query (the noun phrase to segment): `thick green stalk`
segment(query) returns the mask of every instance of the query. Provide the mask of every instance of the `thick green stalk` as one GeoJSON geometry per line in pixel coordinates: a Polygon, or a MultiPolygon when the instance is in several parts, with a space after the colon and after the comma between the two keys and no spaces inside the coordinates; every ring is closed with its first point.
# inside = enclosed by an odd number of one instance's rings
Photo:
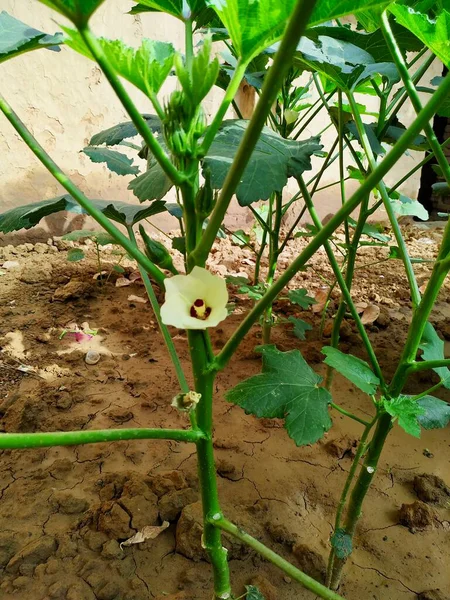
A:
{"type": "MultiPolygon", "coordinates": [[[[349,492],[361,459],[366,449],[366,444],[368,436],[375,422],[375,418],[372,422],[367,424],[364,430],[360,440],[347,477],[344,486],[339,502],[335,518],[334,533],[340,529],[341,525],[341,520],[349,492]]],[[[331,584],[331,578],[335,561],[335,548],[332,546],[329,557],[327,569],[327,583],[328,588],[331,584]]]]}
{"type": "Polygon", "coordinates": [[[143,267],[160,286],[164,282],[165,276],[160,269],[153,264],[100,210],[95,207],[81,191],[65,174],[47,153],[26,127],[3,97],[0,94],[0,109],[26,144],[53,176],[69,193],[87,213],[97,221],[115,240],[120,245],[143,267]]]}
{"type": "MultiPolygon", "coordinates": [[[[358,478],[351,495],[344,529],[346,534],[353,538],[354,533],[360,517],[362,513],[362,506],[366,495],[377,470],[379,459],[387,437],[392,425],[392,418],[388,413],[384,413],[379,419],[373,436],[370,442],[369,448],[358,478]]],[[[334,590],[338,589],[342,573],[346,560],[335,557],[330,579],[330,587],[334,590]]]]}
{"type": "MultiPolygon", "coordinates": [[[[347,284],[347,280],[343,277],[341,269],[335,257],[329,241],[325,240],[323,245],[327,254],[331,266],[336,279],[343,295],[343,300],[345,304],[349,309],[355,322],[369,357],[370,362],[375,373],[379,379],[383,388],[384,386],[384,378],[372,345],[351,296],[350,289],[347,284]]],[[[298,183],[303,195],[304,200],[316,228],[321,231],[323,228],[303,178],[298,178],[298,183]]]]}
{"type": "Polygon", "coordinates": [[[332,234],[360,203],[363,199],[393,167],[403,154],[411,142],[422,129],[423,125],[427,122],[446,99],[450,91],[450,75],[447,75],[433,96],[415,120],[375,170],[371,172],[360,187],[335,214],[323,228],[277,280],[250,312],[235,331],[217,357],[214,366],[215,370],[226,365],[246,334],[263,313],[265,309],[278,295],[295,275],[332,234]]]}
{"type": "Polygon", "coordinates": [[[311,591],[318,596],[326,600],[344,600],[341,596],[332,591],[314,579],[302,572],[269,548],[220,515],[210,520],[213,526],[227,532],[252,548],[264,558],[279,568],[294,580],[300,583],[307,589],[311,591]]]}
{"type": "MultiPolygon", "coordinates": [[[[146,271],[139,265],[138,265],[142,280],[151,304],[154,314],[168,351],[176,373],[180,388],[182,393],[188,393],[190,389],[185,376],[171,336],[166,325],[162,322],[159,304],[150,280],[146,271]]],[[[136,238],[132,226],[128,226],[127,230],[131,241],[137,246],[136,238]]]]}
{"type": "Polygon", "coordinates": [[[231,598],[231,589],[227,555],[227,550],[223,547],[221,539],[221,532],[211,524],[211,520],[222,516],[218,495],[212,436],[213,432],[213,397],[214,373],[207,373],[209,358],[208,342],[206,338],[207,334],[203,331],[189,330],[188,335],[189,346],[191,357],[196,391],[202,395],[196,409],[196,413],[199,430],[203,432],[204,436],[197,444],[198,469],[203,511],[204,530],[202,539],[204,547],[212,564],[214,579],[214,600],[222,600],[231,598]]]}
{"type": "Polygon", "coordinates": [[[32,433],[8,433],[0,434],[0,449],[19,449],[45,447],[77,445],[96,443],[103,443],[127,440],[154,439],[163,439],[197,443],[203,437],[203,433],[198,430],[147,429],[143,428],[129,428],[123,429],[58,432],[32,433]]]}
{"type": "Polygon", "coordinates": [[[156,139],[142,116],[126,91],[124,87],[111,65],[100,44],[95,36],[87,26],[78,30],[87,47],[105,75],[128,114],[153,155],[169,178],[177,185],[180,185],[185,179],[184,175],[177,170],[156,139]]]}
{"type": "Polygon", "coordinates": [[[240,144],[224,183],[216,205],[210,217],[209,223],[204,232],[201,240],[192,255],[193,264],[204,265],[234,193],[239,183],[258,140],[272,106],[275,101],[281,85],[291,65],[291,60],[307,24],[317,0],[297,0],[295,7],[288,24],[279,48],[275,56],[274,61],[265,80],[261,94],[253,115],[240,144]]]}

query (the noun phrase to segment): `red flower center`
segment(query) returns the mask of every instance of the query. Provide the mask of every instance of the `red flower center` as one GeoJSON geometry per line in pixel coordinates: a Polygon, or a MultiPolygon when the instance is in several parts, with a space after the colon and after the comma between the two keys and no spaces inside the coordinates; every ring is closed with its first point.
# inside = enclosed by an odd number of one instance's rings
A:
{"type": "Polygon", "coordinates": [[[206,320],[211,313],[211,308],[207,307],[203,299],[196,299],[190,309],[190,316],[202,320],[206,320]]]}

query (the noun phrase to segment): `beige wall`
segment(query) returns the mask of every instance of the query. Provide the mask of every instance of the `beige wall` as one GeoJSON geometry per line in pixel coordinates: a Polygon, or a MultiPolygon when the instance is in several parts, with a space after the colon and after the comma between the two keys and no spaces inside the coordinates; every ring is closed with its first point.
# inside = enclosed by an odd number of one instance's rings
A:
{"type": "MultiPolygon", "coordinates": [[[[93,134],[128,118],[96,64],[65,48],[59,53],[42,50],[26,54],[0,65],[0,86],[2,92],[44,147],[85,193],[92,198],[134,201],[134,196],[127,189],[129,178],[111,174],[103,165],[93,164],[81,151],[93,134]]],[[[63,191],[26,147],[5,119],[0,116],[0,208],[2,212],[17,205],[58,195],[63,191]]],[[[95,34],[120,38],[131,45],[137,45],[143,37],[172,41],[178,49],[182,43],[182,26],[177,20],[165,15],[152,14],[131,16],[125,14],[134,3],[130,0],[107,0],[93,17],[92,26],[95,34]]],[[[0,0],[0,8],[32,26],[52,34],[64,19],[35,0],[0,0]]],[[[339,205],[338,190],[333,188],[321,194],[318,206],[321,215],[325,216],[339,205]]],[[[153,112],[147,99],[131,86],[126,86],[142,112],[153,112]]],[[[415,153],[410,157],[406,157],[395,170],[394,179],[407,171],[422,154],[415,153]]],[[[208,100],[206,107],[209,116],[221,98],[220,90],[215,89],[208,100]]],[[[61,233],[73,216],[50,221],[55,234],[61,233]]],[[[244,223],[247,215],[234,207],[230,216],[230,225],[244,223]]],[[[406,183],[403,191],[415,198],[418,182],[417,176],[406,183]]],[[[319,118],[308,130],[307,135],[315,135],[322,127],[323,119],[319,118]]],[[[337,171],[333,168],[326,176],[325,183],[337,179],[337,171]]],[[[173,89],[173,81],[169,81],[162,90],[162,98],[173,89]]],[[[334,138],[330,130],[323,139],[326,148],[334,138]]],[[[411,110],[400,116],[407,124],[412,118],[411,110]]],[[[434,74],[440,74],[438,64],[434,74]]],[[[170,228],[171,224],[166,221],[163,225],[170,228]]]]}

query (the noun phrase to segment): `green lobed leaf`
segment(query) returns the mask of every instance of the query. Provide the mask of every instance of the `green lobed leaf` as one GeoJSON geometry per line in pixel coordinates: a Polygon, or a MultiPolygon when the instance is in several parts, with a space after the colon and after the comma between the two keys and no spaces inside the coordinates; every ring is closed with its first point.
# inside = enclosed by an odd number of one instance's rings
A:
{"type": "MultiPolygon", "coordinates": [[[[113,126],[105,130],[94,135],[89,142],[89,146],[99,146],[104,144],[107,146],[114,146],[119,144],[126,139],[135,137],[138,133],[134,124],[132,121],[127,121],[113,126]]],[[[160,119],[156,115],[146,114],[142,114],[143,117],[154,134],[162,132],[162,124],[160,119]]]]}
{"type": "Polygon", "coordinates": [[[62,33],[58,33],[51,35],[45,33],[31,27],[10,15],[5,11],[0,12],[0,63],[19,55],[36,49],[45,48],[59,52],[60,48],[59,46],[63,41],[62,33]]]}
{"type": "Polygon", "coordinates": [[[393,209],[395,213],[398,217],[405,216],[414,216],[419,218],[422,220],[428,220],[429,216],[428,212],[422,204],[416,200],[407,197],[401,194],[398,194],[398,198],[390,198],[390,202],[393,209]]]}
{"type": "Polygon", "coordinates": [[[38,0],[43,4],[47,5],[65,16],[75,24],[78,26],[82,26],[86,25],[92,15],[105,0],[38,0]]]}
{"type": "Polygon", "coordinates": [[[122,153],[106,148],[91,146],[83,148],[83,151],[90,159],[93,163],[106,163],[108,169],[111,171],[123,176],[131,174],[136,175],[139,171],[139,167],[133,164],[133,159],[131,159],[122,153]]]}
{"type": "Polygon", "coordinates": [[[165,203],[161,201],[157,201],[153,202],[148,206],[144,208],[142,206],[130,204],[123,202],[112,202],[101,200],[92,201],[97,208],[101,210],[105,216],[123,225],[134,225],[144,219],[166,211],[167,209],[165,203]]]}
{"type": "Polygon", "coordinates": [[[436,15],[431,16],[414,9],[395,3],[389,4],[389,9],[395,16],[398,23],[408,29],[422,41],[446,66],[450,68],[450,46],[449,42],[450,32],[450,7],[443,9],[436,15]]]}
{"type": "Polygon", "coordinates": [[[297,445],[303,445],[315,443],[330,429],[332,423],[328,411],[328,405],[331,400],[331,394],[324,388],[319,386],[322,380],[308,365],[298,350],[283,352],[278,351],[274,346],[266,346],[261,349],[263,362],[262,373],[252,377],[240,383],[226,394],[226,399],[244,409],[246,413],[252,414],[258,417],[285,419],[285,426],[289,435],[297,445]]]}
{"type": "Polygon", "coordinates": [[[205,0],[139,0],[139,3],[132,8],[131,14],[135,14],[145,12],[163,12],[171,15],[184,21],[190,18],[196,21],[196,17],[202,15],[206,7],[205,0]]]}
{"type": "Polygon", "coordinates": [[[247,600],[265,600],[264,596],[256,586],[251,585],[247,585],[246,587],[245,585],[246,593],[247,591],[245,598],[247,600]]]}
{"type": "Polygon", "coordinates": [[[402,395],[389,401],[385,399],[383,403],[385,410],[393,417],[398,420],[399,426],[407,433],[417,438],[420,438],[421,431],[418,416],[425,414],[425,409],[415,400],[410,396],[402,395]]]}
{"type": "Polygon", "coordinates": [[[44,218],[49,215],[66,210],[81,213],[81,209],[70,195],[67,194],[54,198],[17,207],[0,214],[0,232],[4,233],[8,233],[22,229],[29,229],[35,226],[44,218]]]}
{"type": "Polygon", "coordinates": [[[309,296],[307,290],[302,288],[302,289],[289,290],[288,295],[290,301],[294,304],[299,305],[302,309],[307,310],[311,305],[316,304],[315,299],[309,296]]]}
{"type": "MultiPolygon", "coordinates": [[[[421,358],[426,361],[429,360],[441,360],[445,358],[444,349],[445,347],[444,342],[438,335],[435,329],[431,323],[427,322],[422,337],[419,347],[422,351],[422,355],[421,358]]],[[[446,367],[438,367],[440,368],[433,369],[439,376],[445,388],[450,389],[450,370],[446,367]]]]}
{"type": "Polygon", "coordinates": [[[75,241],[79,241],[85,239],[90,239],[95,241],[98,245],[102,246],[110,244],[117,244],[114,238],[106,232],[102,230],[76,230],[68,233],[61,237],[64,240],[75,241]]]}
{"type": "MultiPolygon", "coordinates": [[[[237,198],[241,206],[247,206],[257,201],[268,199],[273,192],[281,192],[286,185],[289,177],[298,177],[305,171],[311,169],[311,156],[319,152],[323,147],[319,142],[318,138],[297,141],[285,139],[268,127],[264,127],[263,131],[258,141],[236,191],[237,198]]],[[[214,189],[221,189],[243,136],[249,121],[239,120],[230,120],[223,123],[209,150],[208,154],[203,160],[203,172],[210,168],[211,184],[214,189]]]]}
{"type": "MultiPolygon", "coordinates": [[[[280,39],[295,5],[295,0],[254,0],[250,2],[246,0],[207,0],[207,4],[214,9],[228,31],[238,56],[247,62],[280,39]]],[[[381,4],[380,0],[318,0],[309,23],[310,27],[350,14],[355,14],[364,9],[381,4]]]]}
{"type": "Polygon", "coordinates": [[[301,340],[305,340],[306,338],[305,334],[307,330],[308,331],[312,330],[312,326],[304,320],[292,316],[288,318],[289,322],[293,323],[294,326],[293,331],[294,335],[301,340]]]}
{"type": "Polygon", "coordinates": [[[85,258],[85,254],[81,249],[77,248],[72,248],[68,250],[67,256],[67,260],[70,262],[77,262],[85,258]]]}
{"type": "MultiPolygon", "coordinates": [[[[382,32],[378,30],[372,33],[357,31],[346,26],[322,25],[307,30],[306,37],[317,40],[318,36],[327,36],[339,40],[350,43],[369,53],[376,62],[392,62],[392,56],[387,45],[382,32]]],[[[394,33],[398,46],[405,52],[417,52],[422,49],[423,43],[407,29],[397,24],[393,18],[391,18],[391,27],[394,33]]]]}
{"type": "MultiPolygon", "coordinates": [[[[111,40],[103,38],[99,38],[98,42],[111,65],[116,73],[134,85],[148,96],[158,93],[171,70],[174,62],[175,50],[171,43],[156,41],[144,38],[138,48],[130,47],[120,40],[111,40]]],[[[66,28],[62,28],[69,37],[65,41],[66,45],[81,54],[93,60],[92,56],[78,31],[66,28]]]]}
{"type": "Polygon", "coordinates": [[[329,346],[322,348],[322,352],[326,357],[324,363],[333,368],[350,381],[365,393],[371,395],[375,394],[380,383],[379,379],[372,371],[368,363],[350,354],[346,354],[335,348],[329,346]]]}
{"type": "Polygon", "coordinates": [[[173,182],[167,175],[162,168],[159,162],[151,158],[149,162],[149,167],[147,171],[141,175],[133,179],[127,187],[131,190],[141,203],[147,200],[160,200],[166,196],[168,192],[173,186],[173,182]]]}
{"type": "Polygon", "coordinates": [[[179,236],[181,237],[174,237],[172,240],[172,248],[178,251],[185,256],[186,254],[186,242],[185,237],[179,236]]]}
{"type": "Polygon", "coordinates": [[[353,548],[352,540],[352,536],[347,533],[344,529],[337,529],[331,538],[331,544],[335,551],[336,557],[339,559],[344,560],[348,558],[352,552],[353,548]]]}
{"type": "Polygon", "coordinates": [[[177,54],[175,58],[175,70],[179,81],[188,99],[195,107],[200,105],[215,83],[219,72],[219,62],[217,56],[211,60],[212,41],[210,36],[204,36],[203,43],[198,51],[193,58],[191,64],[190,69],[187,68],[181,55],[177,54]]]}
{"type": "Polygon", "coordinates": [[[418,400],[418,404],[424,409],[424,414],[419,415],[418,419],[421,426],[426,430],[442,428],[446,427],[450,421],[450,404],[444,401],[431,396],[425,396],[418,400]]]}
{"type": "Polygon", "coordinates": [[[241,229],[232,233],[231,238],[231,242],[236,245],[243,247],[249,244],[250,242],[250,236],[241,229]]]}

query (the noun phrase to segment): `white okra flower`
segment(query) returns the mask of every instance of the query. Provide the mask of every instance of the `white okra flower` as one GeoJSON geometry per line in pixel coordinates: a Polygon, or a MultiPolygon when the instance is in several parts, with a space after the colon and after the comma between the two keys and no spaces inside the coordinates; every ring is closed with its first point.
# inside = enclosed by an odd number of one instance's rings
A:
{"type": "Polygon", "coordinates": [[[211,273],[203,268],[197,266],[187,275],[178,275],[165,279],[165,301],[161,308],[161,317],[164,324],[173,326],[183,329],[203,329],[216,326],[227,317],[228,293],[224,279],[211,273]]]}

